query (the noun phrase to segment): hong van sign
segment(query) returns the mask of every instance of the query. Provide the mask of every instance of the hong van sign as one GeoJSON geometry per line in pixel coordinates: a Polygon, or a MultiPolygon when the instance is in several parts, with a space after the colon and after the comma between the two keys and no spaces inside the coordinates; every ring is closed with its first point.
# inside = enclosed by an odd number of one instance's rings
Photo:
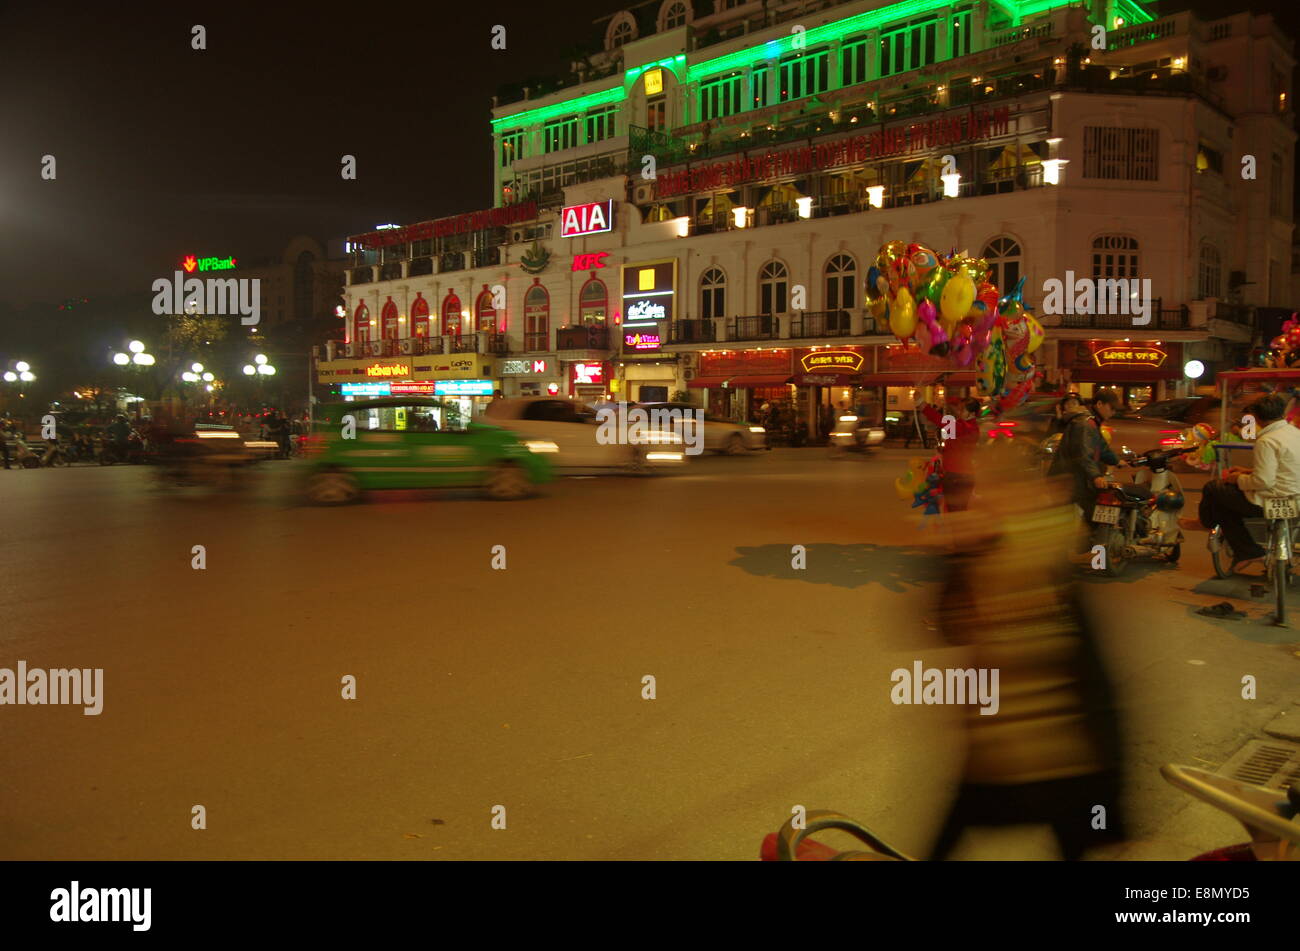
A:
{"type": "Polygon", "coordinates": [[[561,213],[561,237],[567,238],[607,232],[612,229],[613,199],[564,207],[561,213]]]}

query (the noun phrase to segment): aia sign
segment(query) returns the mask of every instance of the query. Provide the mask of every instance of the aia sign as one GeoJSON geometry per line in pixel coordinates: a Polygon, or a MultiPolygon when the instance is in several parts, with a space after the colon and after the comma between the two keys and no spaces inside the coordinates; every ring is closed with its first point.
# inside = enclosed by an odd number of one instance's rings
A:
{"type": "Polygon", "coordinates": [[[563,207],[561,215],[561,237],[567,238],[606,232],[612,230],[613,199],[603,201],[563,207]]]}

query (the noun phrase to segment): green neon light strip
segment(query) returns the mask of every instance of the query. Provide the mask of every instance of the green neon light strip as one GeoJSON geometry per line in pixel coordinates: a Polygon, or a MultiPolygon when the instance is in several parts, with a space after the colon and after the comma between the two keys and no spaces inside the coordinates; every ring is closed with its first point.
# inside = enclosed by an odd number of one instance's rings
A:
{"type": "Polygon", "coordinates": [[[1154,21],[1156,17],[1149,12],[1140,4],[1131,0],[1119,0],[1116,6],[1117,13],[1125,20],[1126,25],[1140,24],[1154,21]]]}
{"type": "Polygon", "coordinates": [[[686,58],[684,54],[679,54],[673,57],[663,59],[656,63],[644,65],[627,70],[625,74],[625,85],[630,87],[643,72],[656,68],[667,68],[680,80],[678,69],[684,63],[686,58]]]}
{"type": "Polygon", "coordinates": [[[496,129],[503,125],[531,126],[551,119],[583,112],[594,107],[624,101],[627,96],[626,88],[620,85],[615,87],[573,99],[491,120],[492,126],[496,129]]]}
{"type": "MultiPolygon", "coordinates": [[[[596,106],[624,101],[627,97],[627,89],[646,69],[667,67],[681,80],[678,70],[686,57],[680,54],[673,57],[625,71],[625,85],[550,105],[491,120],[494,130],[506,125],[530,126],[555,118],[579,113],[596,106]]],[[[903,0],[898,3],[806,31],[802,36],[801,48],[806,48],[927,13],[938,13],[950,7],[952,0],[903,0]]],[[[796,35],[790,34],[747,49],[688,66],[686,83],[719,73],[742,69],[794,52],[796,35]]],[[[1071,0],[1007,0],[998,4],[1015,13],[1018,26],[1021,18],[1068,5],[1071,0]]],[[[1156,18],[1137,0],[1117,0],[1116,8],[1128,25],[1149,22],[1156,18]]]]}

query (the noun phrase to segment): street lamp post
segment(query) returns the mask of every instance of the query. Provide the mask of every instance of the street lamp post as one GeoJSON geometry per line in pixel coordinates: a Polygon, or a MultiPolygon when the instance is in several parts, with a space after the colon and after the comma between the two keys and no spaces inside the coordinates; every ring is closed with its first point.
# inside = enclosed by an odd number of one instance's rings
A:
{"type": "MultiPolygon", "coordinates": [[[[112,357],[112,362],[119,367],[127,368],[131,367],[142,368],[154,366],[156,361],[153,355],[147,352],[145,344],[138,340],[131,340],[127,346],[127,352],[115,352],[112,357]]],[[[140,416],[137,400],[135,415],[138,421],[140,416]]]]}

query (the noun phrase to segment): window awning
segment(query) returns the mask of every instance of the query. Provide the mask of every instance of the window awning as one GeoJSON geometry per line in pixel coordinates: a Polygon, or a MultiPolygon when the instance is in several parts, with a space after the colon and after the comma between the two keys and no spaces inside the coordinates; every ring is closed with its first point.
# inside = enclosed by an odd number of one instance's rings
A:
{"type": "Polygon", "coordinates": [[[762,376],[722,376],[698,377],[688,382],[688,387],[695,388],[754,388],[786,385],[792,378],[787,374],[762,376]]]}

